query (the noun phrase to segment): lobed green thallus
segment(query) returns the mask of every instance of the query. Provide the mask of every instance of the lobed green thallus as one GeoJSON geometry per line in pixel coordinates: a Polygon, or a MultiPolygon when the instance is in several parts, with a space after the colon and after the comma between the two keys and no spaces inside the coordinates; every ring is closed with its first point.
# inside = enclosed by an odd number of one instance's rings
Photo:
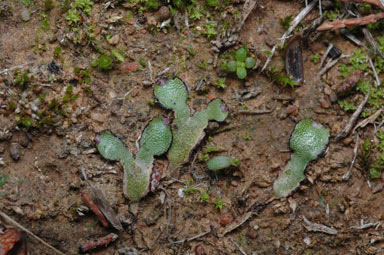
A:
{"type": "Polygon", "coordinates": [[[95,140],[98,150],[103,157],[109,160],[119,160],[124,169],[124,177],[123,181],[124,185],[124,195],[133,202],[139,201],[144,196],[148,193],[149,189],[150,177],[152,171],[154,156],[158,156],[166,152],[170,147],[172,140],[172,133],[167,119],[161,117],[157,117],[151,120],[144,130],[140,138],[140,148],[136,155],[136,159],[133,158],[132,154],[118,138],[106,131],[97,136],[95,140]]]}
{"type": "Polygon", "coordinates": [[[216,156],[208,161],[207,164],[208,169],[212,171],[222,170],[231,166],[237,167],[240,163],[239,159],[233,157],[223,156],[216,156]]]}
{"type": "Polygon", "coordinates": [[[216,99],[210,102],[204,110],[197,112],[191,116],[191,112],[189,106],[187,105],[188,91],[186,86],[183,81],[178,78],[169,79],[167,78],[161,78],[158,82],[154,89],[155,96],[159,102],[164,108],[173,110],[175,113],[175,118],[173,122],[173,141],[170,149],[168,153],[168,158],[170,161],[170,169],[174,170],[180,167],[184,163],[188,161],[190,153],[205,135],[204,129],[206,128],[210,120],[221,122],[225,120],[228,114],[225,105],[221,99],[216,99]]]}
{"type": "Polygon", "coordinates": [[[299,186],[300,182],[305,179],[304,171],[307,165],[310,161],[314,160],[323,153],[327,146],[329,141],[329,130],[320,124],[317,123],[310,119],[306,119],[299,122],[296,126],[290,138],[290,146],[294,153],[284,171],[274,183],[273,187],[275,195],[279,197],[286,197],[295,189],[299,186]]]}

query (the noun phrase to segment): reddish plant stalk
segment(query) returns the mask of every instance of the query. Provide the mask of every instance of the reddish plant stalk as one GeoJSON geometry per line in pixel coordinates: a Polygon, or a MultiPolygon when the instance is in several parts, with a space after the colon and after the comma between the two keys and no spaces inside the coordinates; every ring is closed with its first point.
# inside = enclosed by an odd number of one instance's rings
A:
{"type": "Polygon", "coordinates": [[[87,206],[93,211],[98,218],[101,223],[104,227],[108,227],[109,226],[108,222],[98,206],[87,194],[83,193],[81,193],[81,197],[83,201],[86,205],[87,206]]]}
{"type": "Polygon", "coordinates": [[[382,12],[377,14],[373,14],[359,18],[355,18],[340,20],[338,20],[330,22],[325,22],[320,26],[316,29],[319,31],[334,30],[349,27],[361,26],[370,24],[374,23],[379,20],[384,18],[384,12],[382,12]]]}
{"type": "Polygon", "coordinates": [[[107,246],[111,243],[116,240],[118,236],[116,234],[112,233],[111,233],[107,235],[106,236],[98,238],[99,239],[89,241],[81,245],[80,246],[80,251],[83,252],[83,253],[100,247],[107,246]]]}
{"type": "Polygon", "coordinates": [[[346,2],[361,3],[365,3],[373,5],[381,9],[382,10],[384,10],[384,6],[381,4],[379,0],[341,0],[339,1],[346,2]]]}

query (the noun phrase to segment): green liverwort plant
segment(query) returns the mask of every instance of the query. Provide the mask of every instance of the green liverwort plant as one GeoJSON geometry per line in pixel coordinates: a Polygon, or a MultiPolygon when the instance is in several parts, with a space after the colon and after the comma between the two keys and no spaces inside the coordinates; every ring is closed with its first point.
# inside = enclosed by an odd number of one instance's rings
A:
{"type": "Polygon", "coordinates": [[[107,71],[112,69],[113,67],[113,57],[109,55],[102,55],[98,58],[92,61],[91,65],[95,67],[96,66],[100,69],[104,71],[107,71]]]}
{"type": "Polygon", "coordinates": [[[95,140],[98,150],[103,157],[109,160],[119,160],[124,169],[124,177],[123,181],[124,185],[124,195],[133,202],[137,202],[139,200],[149,192],[151,175],[153,165],[154,157],[165,153],[170,147],[172,140],[172,135],[168,120],[161,117],[156,117],[147,125],[142,134],[139,142],[140,148],[136,155],[136,159],[133,158],[132,154],[118,138],[106,131],[97,136],[95,140]]]}
{"type": "Polygon", "coordinates": [[[231,72],[236,72],[237,77],[240,79],[245,79],[247,75],[247,69],[251,69],[255,66],[256,62],[253,58],[249,57],[247,57],[247,51],[244,47],[240,47],[235,53],[234,56],[235,60],[229,61],[226,65],[226,69],[231,72]]]}
{"type": "Polygon", "coordinates": [[[221,170],[229,167],[232,166],[236,167],[239,166],[240,162],[237,158],[224,156],[217,156],[208,161],[207,164],[208,169],[214,171],[221,170]]]}
{"type": "Polygon", "coordinates": [[[154,89],[155,96],[162,107],[173,110],[175,113],[173,136],[173,140],[172,145],[168,153],[168,158],[170,161],[170,168],[173,170],[179,167],[184,163],[188,161],[190,153],[203,138],[205,135],[204,130],[207,126],[210,120],[221,122],[225,120],[228,114],[226,107],[221,99],[216,99],[210,102],[204,110],[197,112],[192,116],[187,101],[189,95],[187,87],[181,79],[177,78],[169,79],[165,77],[159,80],[154,89]]]}
{"type": "Polygon", "coordinates": [[[323,153],[329,141],[329,130],[326,128],[310,119],[306,119],[299,122],[296,126],[290,138],[290,146],[294,153],[284,171],[274,183],[273,187],[275,195],[279,197],[287,197],[294,189],[298,187],[301,181],[305,179],[304,171],[308,163],[316,158],[323,153]]]}
{"type": "Polygon", "coordinates": [[[226,202],[221,199],[222,198],[217,198],[214,203],[215,209],[220,210],[220,211],[226,206],[226,202]]]}

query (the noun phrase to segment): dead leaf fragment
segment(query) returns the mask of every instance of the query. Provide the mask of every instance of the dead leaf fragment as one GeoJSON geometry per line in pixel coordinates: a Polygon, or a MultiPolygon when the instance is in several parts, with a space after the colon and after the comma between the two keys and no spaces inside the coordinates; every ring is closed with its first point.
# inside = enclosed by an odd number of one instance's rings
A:
{"type": "Polygon", "coordinates": [[[0,255],[7,255],[10,250],[12,250],[15,245],[20,241],[22,237],[22,233],[14,229],[8,229],[4,231],[4,232],[0,237],[0,255]]]}

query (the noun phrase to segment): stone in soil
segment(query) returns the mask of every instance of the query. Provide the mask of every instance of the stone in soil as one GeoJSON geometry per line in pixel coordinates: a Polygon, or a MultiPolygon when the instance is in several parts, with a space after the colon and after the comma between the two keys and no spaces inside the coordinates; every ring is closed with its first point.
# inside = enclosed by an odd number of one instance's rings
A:
{"type": "Polygon", "coordinates": [[[30,15],[29,10],[25,9],[21,12],[21,19],[26,22],[30,20],[30,15]]]}
{"type": "Polygon", "coordinates": [[[163,21],[169,18],[170,16],[170,11],[168,7],[166,6],[162,6],[155,14],[156,19],[160,20],[158,21],[163,21]]]}
{"type": "Polygon", "coordinates": [[[138,255],[139,253],[137,249],[128,247],[124,247],[126,248],[122,248],[118,250],[118,253],[121,255],[138,255]]]}
{"type": "Polygon", "coordinates": [[[19,144],[17,143],[11,143],[10,148],[10,155],[12,159],[16,160],[16,161],[20,159],[20,155],[19,144]]]}

